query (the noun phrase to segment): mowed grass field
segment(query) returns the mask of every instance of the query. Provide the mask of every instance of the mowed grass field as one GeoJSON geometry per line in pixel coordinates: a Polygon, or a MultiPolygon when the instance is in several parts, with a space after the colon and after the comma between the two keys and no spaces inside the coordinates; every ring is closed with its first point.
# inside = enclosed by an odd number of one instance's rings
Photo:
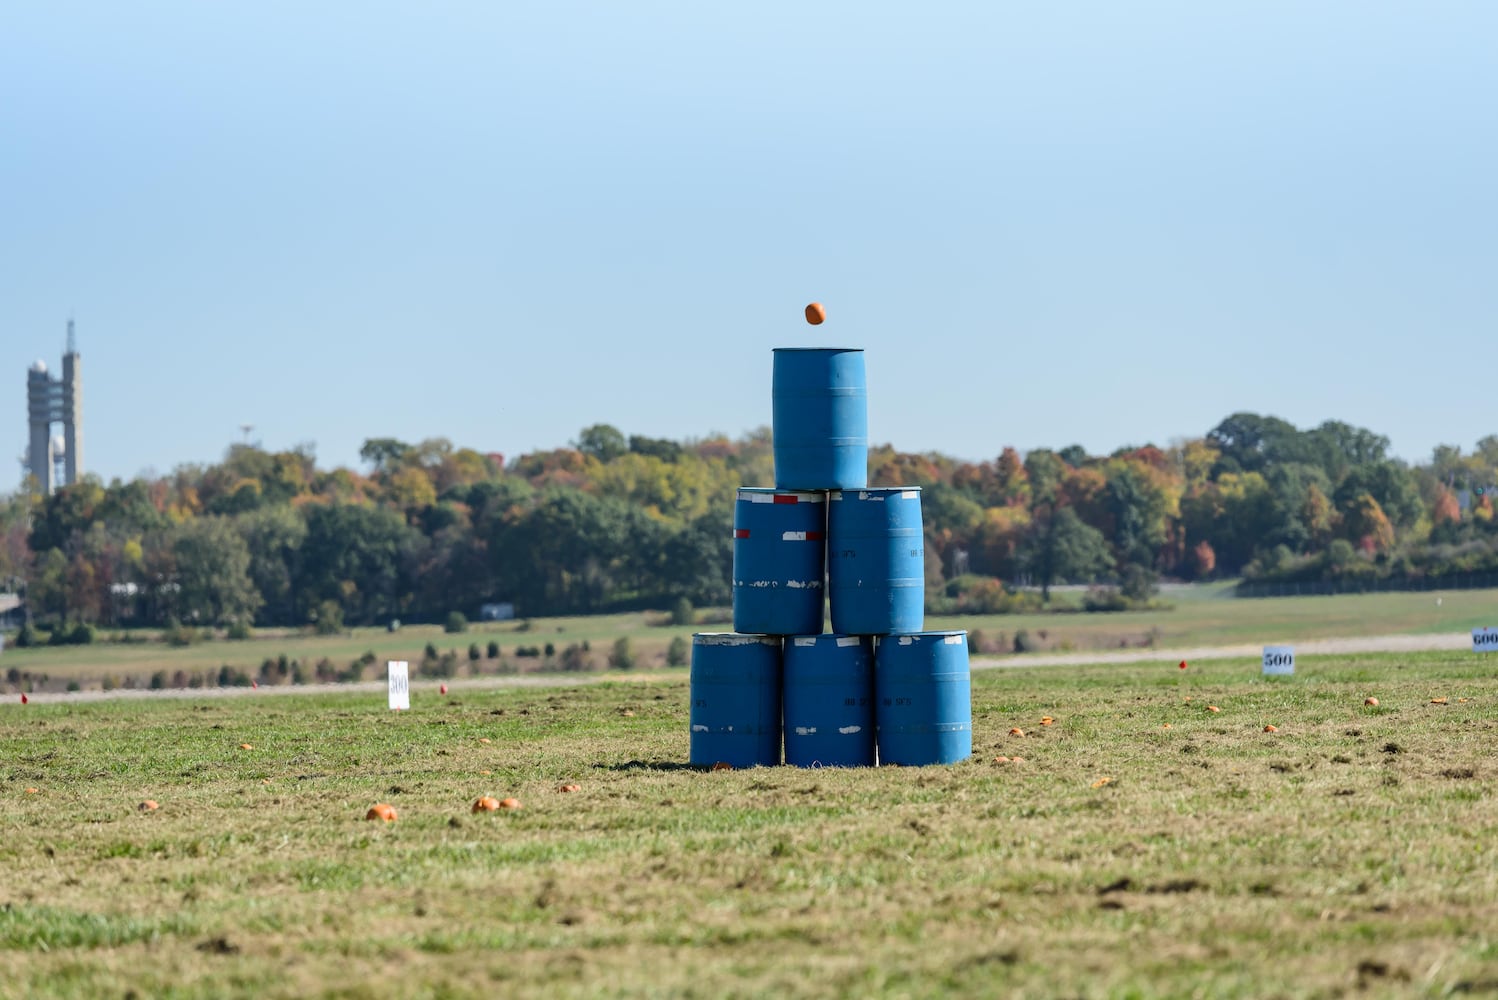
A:
{"type": "MultiPolygon", "coordinates": [[[[477,666],[484,673],[556,669],[558,659],[516,659],[516,647],[553,645],[559,653],[569,644],[589,642],[592,667],[603,670],[613,641],[629,637],[640,668],[664,668],[666,648],[674,637],[689,638],[693,631],[731,631],[726,609],[704,615],[710,621],[693,627],[651,625],[665,615],[648,613],[541,619],[529,622],[481,623],[460,634],[446,634],[438,626],[408,626],[395,633],[367,627],[328,637],[270,629],[245,642],[217,640],[174,649],[159,641],[34,649],[7,649],[0,657],[0,668],[30,675],[29,689],[62,690],[71,682],[86,690],[100,688],[106,678],[142,686],[153,673],[204,672],[226,665],[255,675],[264,659],[285,655],[308,666],[325,657],[342,670],[367,651],[378,661],[364,671],[369,680],[383,676],[383,660],[402,659],[418,664],[426,644],[459,655],[459,675],[469,673],[468,645],[498,641],[503,661],[483,660],[477,666]]],[[[1498,625],[1498,590],[1253,599],[1232,599],[1221,584],[1170,591],[1171,608],[1127,613],[927,617],[928,629],[981,630],[988,651],[1011,650],[1016,632],[1025,631],[1033,648],[1041,650],[1098,650],[1147,646],[1170,648],[1281,642],[1349,636],[1469,631],[1478,626],[1498,625]]],[[[140,632],[140,639],[155,639],[155,632],[140,632]]]]}
{"type": "Polygon", "coordinates": [[[416,690],[410,713],[388,713],[382,695],[339,693],[0,706],[0,995],[87,997],[845,996],[1210,997],[1467,996],[1498,992],[1498,659],[1454,652],[1302,658],[1295,678],[1262,679],[1257,662],[1225,660],[1191,667],[1125,665],[977,671],[973,679],[975,757],[957,765],[925,768],[700,770],[688,767],[688,681],[683,672],[548,689],[416,690]],[[518,811],[472,815],[477,796],[518,797],[518,811]],[[373,802],[393,803],[400,818],[389,825],[362,819],[373,802]]]}

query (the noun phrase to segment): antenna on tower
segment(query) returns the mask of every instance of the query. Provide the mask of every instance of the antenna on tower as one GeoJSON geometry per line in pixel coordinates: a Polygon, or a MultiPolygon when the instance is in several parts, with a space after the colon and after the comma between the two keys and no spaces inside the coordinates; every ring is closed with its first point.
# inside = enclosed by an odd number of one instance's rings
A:
{"type": "Polygon", "coordinates": [[[67,325],[66,353],[71,354],[76,354],[76,344],[74,319],[70,316],[67,325]]]}
{"type": "Polygon", "coordinates": [[[249,445],[249,436],[254,428],[254,425],[246,423],[239,425],[240,429],[244,436],[244,444],[249,445]]]}

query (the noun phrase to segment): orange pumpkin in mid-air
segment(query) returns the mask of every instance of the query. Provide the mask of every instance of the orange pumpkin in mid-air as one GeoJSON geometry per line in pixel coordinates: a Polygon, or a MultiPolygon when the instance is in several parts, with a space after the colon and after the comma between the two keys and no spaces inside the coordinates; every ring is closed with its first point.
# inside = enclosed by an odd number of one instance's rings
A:
{"type": "Polygon", "coordinates": [[[809,303],[805,308],[805,314],[807,322],[812,325],[819,325],[825,321],[826,317],[826,313],[824,307],[818,302],[809,303]]]}

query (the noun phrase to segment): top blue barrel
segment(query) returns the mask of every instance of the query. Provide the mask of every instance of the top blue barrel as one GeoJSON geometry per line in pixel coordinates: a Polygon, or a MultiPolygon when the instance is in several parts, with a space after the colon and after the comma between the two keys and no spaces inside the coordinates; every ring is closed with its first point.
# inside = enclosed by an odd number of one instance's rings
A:
{"type": "Polygon", "coordinates": [[[779,348],[774,350],[773,393],[773,449],[776,488],[794,490],[858,489],[867,485],[867,406],[864,356],[861,349],[827,348],[779,348]]]}

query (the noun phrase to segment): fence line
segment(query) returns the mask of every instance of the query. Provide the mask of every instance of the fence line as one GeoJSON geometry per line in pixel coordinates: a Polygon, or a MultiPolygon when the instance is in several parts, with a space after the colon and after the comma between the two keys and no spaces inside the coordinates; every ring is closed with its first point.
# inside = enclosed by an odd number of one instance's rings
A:
{"type": "Polygon", "coordinates": [[[1285,582],[1240,582],[1234,590],[1234,596],[1249,598],[1303,596],[1325,596],[1343,594],[1482,589],[1498,588],[1498,572],[1448,574],[1437,577],[1285,582]]]}

